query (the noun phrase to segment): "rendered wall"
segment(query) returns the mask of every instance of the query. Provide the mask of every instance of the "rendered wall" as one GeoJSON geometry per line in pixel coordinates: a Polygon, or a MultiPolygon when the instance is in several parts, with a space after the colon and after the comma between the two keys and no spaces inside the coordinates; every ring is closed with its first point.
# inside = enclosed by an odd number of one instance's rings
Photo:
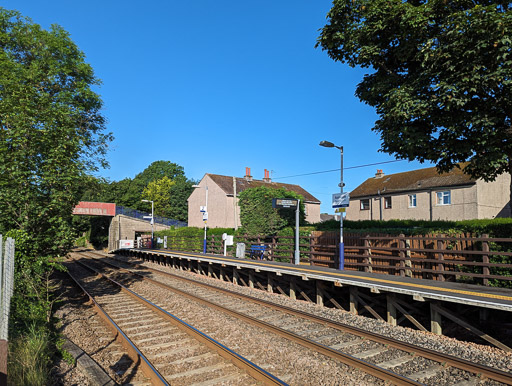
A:
{"type": "Polygon", "coordinates": [[[370,197],[370,210],[360,210],[360,199],[351,199],[349,208],[347,208],[347,212],[346,219],[355,221],[362,220],[377,220],[406,219],[429,220],[432,215],[432,220],[466,220],[479,218],[477,198],[477,184],[461,187],[440,188],[427,191],[418,191],[393,195],[391,194],[385,194],[380,197],[370,197]],[[451,205],[438,205],[436,197],[437,191],[451,191],[451,205]],[[409,207],[409,194],[416,194],[416,207],[409,207]],[[384,208],[385,197],[391,197],[391,208],[384,208]]]}

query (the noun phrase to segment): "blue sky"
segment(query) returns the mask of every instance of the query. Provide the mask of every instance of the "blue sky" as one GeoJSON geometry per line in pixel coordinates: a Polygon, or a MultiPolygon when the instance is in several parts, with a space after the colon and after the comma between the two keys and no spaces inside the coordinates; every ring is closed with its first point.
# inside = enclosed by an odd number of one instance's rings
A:
{"type": "Polygon", "coordinates": [[[339,150],[320,147],[319,142],[324,139],[344,147],[345,190],[351,191],[381,168],[387,174],[431,166],[404,161],[361,168],[350,169],[355,166],[395,160],[392,156],[379,152],[380,138],[371,129],[377,117],[373,108],[363,104],[354,95],[355,88],[365,72],[331,60],[315,43],[332,3],[328,0],[262,0],[257,2],[226,0],[167,1],[157,0],[147,2],[108,0],[71,1],[67,0],[3,0],[2,7],[17,10],[45,28],[53,24],[61,25],[85,54],[103,84],[97,90],[105,103],[104,114],[115,137],[108,155],[110,167],[99,174],[112,180],[132,178],[155,160],[168,160],[183,166],[187,177],[199,180],[206,173],[243,177],[248,166],[254,178],[262,179],[265,169],[272,170],[273,181],[299,184],[322,201],[322,212],[332,213],[330,195],[339,191],[340,171],[288,178],[287,177],[340,168],[339,150]]]}

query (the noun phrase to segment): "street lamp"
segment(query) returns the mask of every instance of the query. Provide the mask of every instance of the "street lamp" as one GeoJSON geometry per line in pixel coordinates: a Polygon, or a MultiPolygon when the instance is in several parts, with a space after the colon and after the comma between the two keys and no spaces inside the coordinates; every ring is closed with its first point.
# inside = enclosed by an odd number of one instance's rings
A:
{"type": "Polygon", "coordinates": [[[151,208],[152,208],[151,212],[151,216],[144,216],[142,217],[147,218],[149,217],[151,220],[150,219],[151,227],[151,248],[153,248],[154,234],[154,201],[150,200],[147,200],[143,199],[142,202],[151,202],[151,208]]]}
{"type": "MultiPolygon", "coordinates": [[[[343,214],[344,213],[340,212],[340,235],[339,258],[339,269],[342,270],[344,269],[344,252],[343,229],[343,214]]],[[[325,147],[332,148],[336,148],[340,150],[341,160],[341,177],[339,186],[343,195],[343,189],[344,185],[343,178],[343,146],[337,146],[331,142],[327,141],[321,141],[319,145],[325,147]]]]}
{"type": "MultiPolygon", "coordinates": [[[[206,184],[205,189],[205,205],[203,214],[204,228],[203,252],[203,254],[206,254],[207,246],[207,230],[208,210],[208,187],[206,184]]],[[[198,185],[194,185],[191,187],[195,188],[199,188],[202,186],[198,185]]]]}

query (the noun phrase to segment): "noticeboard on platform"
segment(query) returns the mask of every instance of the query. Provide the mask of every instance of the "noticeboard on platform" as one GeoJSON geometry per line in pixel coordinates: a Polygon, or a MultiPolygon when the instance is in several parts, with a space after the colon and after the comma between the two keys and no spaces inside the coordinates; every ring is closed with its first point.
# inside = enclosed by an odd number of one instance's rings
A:
{"type": "Polygon", "coordinates": [[[298,200],[296,199],[275,198],[272,200],[272,204],[273,208],[281,209],[286,208],[296,208],[298,204],[298,200]]]}

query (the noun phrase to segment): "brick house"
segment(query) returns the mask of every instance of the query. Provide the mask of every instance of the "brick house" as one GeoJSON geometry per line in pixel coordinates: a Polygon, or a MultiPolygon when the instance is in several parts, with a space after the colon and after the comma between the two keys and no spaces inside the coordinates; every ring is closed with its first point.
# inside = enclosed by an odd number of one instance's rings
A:
{"type": "Polygon", "coordinates": [[[502,174],[494,182],[486,182],[480,179],[474,179],[455,168],[448,173],[438,174],[436,167],[386,175],[379,169],[374,177],[368,179],[350,193],[350,205],[345,216],[350,220],[379,220],[402,219],[435,220],[458,220],[481,219],[500,217],[510,217],[509,195],[510,191],[510,174],[502,174]]]}
{"type": "Polygon", "coordinates": [[[240,226],[240,209],[238,205],[238,201],[234,196],[235,190],[237,195],[246,189],[255,187],[266,186],[272,188],[282,188],[299,194],[303,196],[305,201],[306,221],[310,223],[320,222],[320,201],[298,185],[279,183],[272,182],[269,176],[269,172],[265,169],[265,178],[258,180],[253,179],[250,173],[250,169],[246,167],[246,174],[243,178],[211,174],[205,174],[188,199],[188,227],[204,227],[203,216],[199,209],[203,206],[206,206],[206,195],[208,198],[208,227],[213,228],[235,228],[240,226]]]}

